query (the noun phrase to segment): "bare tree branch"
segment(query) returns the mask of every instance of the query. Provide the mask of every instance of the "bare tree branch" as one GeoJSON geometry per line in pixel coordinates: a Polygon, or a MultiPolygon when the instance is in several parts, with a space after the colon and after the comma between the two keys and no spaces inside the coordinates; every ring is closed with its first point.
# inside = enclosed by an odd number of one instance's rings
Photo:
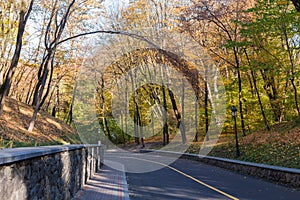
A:
{"type": "Polygon", "coordinates": [[[56,43],[56,47],[57,46],[67,41],[78,38],[79,37],[90,35],[102,33],[106,34],[123,35],[125,35],[134,38],[144,41],[149,44],[156,48],[161,49],[158,46],[144,37],[136,34],[120,31],[113,31],[99,30],[97,31],[89,32],[76,35],[62,40],[56,43]]]}

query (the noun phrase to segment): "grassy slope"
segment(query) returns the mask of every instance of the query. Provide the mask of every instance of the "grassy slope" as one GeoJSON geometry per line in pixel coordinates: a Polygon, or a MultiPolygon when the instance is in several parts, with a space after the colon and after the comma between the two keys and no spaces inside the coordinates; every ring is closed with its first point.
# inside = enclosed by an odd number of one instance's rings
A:
{"type": "MultiPolygon", "coordinates": [[[[294,121],[273,126],[271,131],[262,130],[250,134],[244,137],[240,137],[239,140],[241,155],[239,158],[235,158],[235,140],[233,136],[227,136],[228,142],[217,145],[208,155],[226,158],[235,159],[252,162],[295,168],[300,168],[300,125],[299,127],[300,120],[298,119],[294,121]]],[[[193,144],[188,151],[192,153],[199,152],[199,144],[193,144]]]]}
{"type": "Polygon", "coordinates": [[[34,109],[27,105],[12,99],[8,99],[4,108],[4,112],[0,118],[0,148],[7,147],[31,146],[44,145],[61,144],[65,144],[80,143],[80,140],[75,130],[61,121],[53,117],[46,112],[41,111],[37,119],[33,132],[28,132],[27,128],[34,109]]]}
{"type": "MultiPolygon", "coordinates": [[[[208,155],[218,157],[241,160],[250,162],[261,163],[272,165],[294,168],[300,168],[300,117],[295,120],[290,122],[281,123],[277,125],[273,125],[270,131],[262,130],[251,133],[244,137],[239,136],[239,143],[241,155],[238,159],[235,156],[236,151],[235,146],[235,138],[233,134],[221,134],[217,144],[208,155]]],[[[160,149],[163,147],[162,140],[162,136],[157,136],[145,139],[145,148],[154,149],[160,149]]],[[[198,154],[203,140],[203,138],[197,142],[193,142],[187,150],[186,152],[198,154]]],[[[126,144],[126,146],[120,145],[120,148],[123,148],[127,150],[135,150],[141,148],[141,145],[137,145],[133,142],[126,144]]]]}
{"type": "MultiPolygon", "coordinates": [[[[209,154],[211,156],[235,159],[252,162],[294,168],[300,168],[300,117],[292,122],[288,122],[272,126],[271,131],[262,130],[251,133],[244,137],[239,136],[239,142],[241,154],[240,158],[235,158],[235,138],[233,134],[221,134],[218,142],[209,154]]],[[[145,139],[145,148],[154,149],[160,149],[163,147],[162,140],[162,136],[157,136],[145,139]]],[[[186,152],[198,154],[203,140],[203,138],[197,142],[193,142],[187,150],[186,152]]],[[[141,145],[136,145],[133,141],[125,146],[121,145],[119,147],[128,150],[135,150],[141,148],[141,145]]]]}
{"type": "MultiPolygon", "coordinates": [[[[239,137],[239,142],[241,154],[240,158],[235,158],[235,138],[233,134],[222,134],[220,137],[218,142],[213,149],[208,155],[218,157],[241,160],[250,162],[261,163],[272,165],[294,168],[300,168],[300,119],[293,122],[285,123],[273,126],[271,131],[262,130],[251,133],[244,137],[239,137]]],[[[162,136],[157,136],[145,139],[145,149],[160,149],[163,147],[162,140],[162,136]]],[[[199,138],[199,142],[193,142],[186,152],[198,154],[202,143],[199,138]]],[[[141,145],[137,145],[133,142],[126,144],[126,146],[120,145],[120,148],[123,148],[127,150],[135,150],[141,148],[141,145]]]]}

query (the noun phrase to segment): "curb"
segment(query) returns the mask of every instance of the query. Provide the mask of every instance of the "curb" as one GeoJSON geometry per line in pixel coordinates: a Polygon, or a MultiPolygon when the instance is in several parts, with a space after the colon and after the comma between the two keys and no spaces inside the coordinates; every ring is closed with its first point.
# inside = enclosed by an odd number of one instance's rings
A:
{"type": "Polygon", "coordinates": [[[207,164],[212,165],[242,174],[248,175],[264,179],[269,181],[296,189],[300,189],[300,169],[289,168],[269,165],[264,164],[260,164],[249,162],[234,160],[223,158],[213,157],[209,156],[205,156],[197,154],[182,153],[167,151],[144,149],[139,151],[142,153],[152,153],[161,155],[181,157],[179,158],[183,159],[187,159],[202,162],[207,164]]]}

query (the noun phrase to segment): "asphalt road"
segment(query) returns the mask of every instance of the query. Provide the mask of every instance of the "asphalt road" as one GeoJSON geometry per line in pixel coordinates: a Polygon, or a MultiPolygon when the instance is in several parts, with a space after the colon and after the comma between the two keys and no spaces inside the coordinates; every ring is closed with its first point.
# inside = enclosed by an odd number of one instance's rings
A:
{"type": "Polygon", "coordinates": [[[290,188],[282,186],[263,180],[231,172],[227,170],[198,162],[189,160],[179,159],[169,165],[163,163],[170,158],[163,156],[155,156],[144,154],[133,154],[114,152],[106,153],[105,160],[110,160],[124,164],[125,168],[128,172],[126,172],[127,181],[129,189],[130,200],[186,200],[207,199],[211,200],[226,199],[245,199],[257,200],[261,199],[266,200],[296,200],[300,199],[300,191],[294,190],[290,188]],[[147,172],[141,173],[145,168],[147,172]],[[156,171],[151,171],[152,167],[156,171]]]}

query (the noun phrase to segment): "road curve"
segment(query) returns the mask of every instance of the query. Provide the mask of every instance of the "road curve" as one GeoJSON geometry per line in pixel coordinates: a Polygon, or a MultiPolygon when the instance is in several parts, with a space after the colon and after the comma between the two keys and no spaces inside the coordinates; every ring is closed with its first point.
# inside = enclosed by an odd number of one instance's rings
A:
{"type": "Polygon", "coordinates": [[[210,200],[227,199],[235,200],[238,199],[257,200],[261,199],[284,200],[298,200],[300,196],[300,191],[285,187],[263,180],[235,173],[224,169],[198,162],[189,160],[179,159],[174,162],[170,165],[166,165],[163,161],[168,159],[168,157],[155,155],[155,156],[145,154],[133,153],[107,152],[105,155],[105,160],[109,160],[121,163],[128,169],[138,165],[140,166],[157,168],[159,165],[161,169],[155,171],[143,173],[132,173],[133,169],[127,170],[131,172],[126,174],[129,190],[130,200],[187,200],[206,199],[210,200]]]}

